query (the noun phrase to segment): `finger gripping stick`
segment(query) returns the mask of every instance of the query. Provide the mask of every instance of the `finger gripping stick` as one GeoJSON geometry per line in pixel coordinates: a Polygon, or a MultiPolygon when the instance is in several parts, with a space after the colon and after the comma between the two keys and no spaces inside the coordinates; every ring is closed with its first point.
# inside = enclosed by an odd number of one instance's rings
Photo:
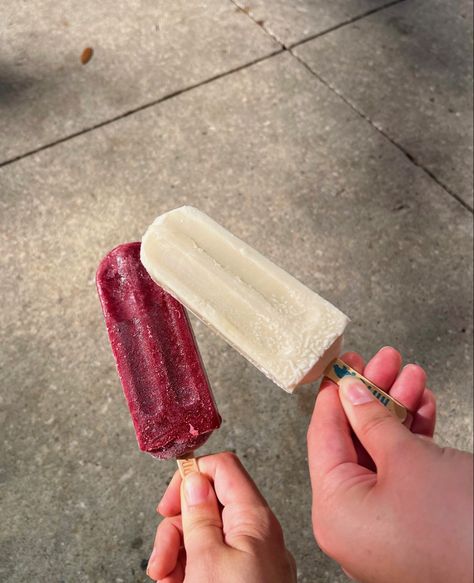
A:
{"type": "Polygon", "coordinates": [[[363,382],[363,383],[379,401],[383,405],[404,424],[409,424],[411,420],[411,416],[407,409],[398,401],[341,360],[337,357],[329,366],[323,375],[339,385],[340,381],[346,376],[352,376],[363,382]]]}

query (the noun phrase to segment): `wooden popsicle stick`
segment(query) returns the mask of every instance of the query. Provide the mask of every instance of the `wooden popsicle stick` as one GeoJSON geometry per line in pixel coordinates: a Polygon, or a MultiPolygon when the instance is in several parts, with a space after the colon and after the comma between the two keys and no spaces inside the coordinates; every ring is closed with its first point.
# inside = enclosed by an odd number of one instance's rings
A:
{"type": "Polygon", "coordinates": [[[193,453],[184,458],[177,458],[177,462],[180,474],[183,480],[189,473],[195,472],[200,472],[197,460],[193,453]]]}
{"type": "Polygon", "coordinates": [[[405,407],[399,402],[355,370],[338,358],[329,365],[323,375],[339,385],[340,381],[347,375],[353,376],[362,381],[375,397],[394,415],[403,423],[409,422],[409,413],[405,407]]]}

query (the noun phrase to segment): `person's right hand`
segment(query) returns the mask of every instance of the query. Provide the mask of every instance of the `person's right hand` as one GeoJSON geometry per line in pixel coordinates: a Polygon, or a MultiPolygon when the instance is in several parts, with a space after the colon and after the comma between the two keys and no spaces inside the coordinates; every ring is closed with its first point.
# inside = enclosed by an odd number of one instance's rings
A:
{"type": "Polygon", "coordinates": [[[199,458],[198,462],[201,473],[193,472],[182,481],[179,472],[175,474],[158,507],[158,511],[165,517],[157,529],[153,552],[149,560],[147,574],[161,583],[252,583],[296,583],[296,566],[293,558],[285,547],[282,529],[275,516],[236,456],[228,452],[199,458]]]}
{"type": "Polygon", "coordinates": [[[414,416],[412,432],[404,426],[377,401],[362,383],[352,377],[344,377],[339,389],[332,381],[324,380],[318,397],[308,432],[309,462],[313,494],[313,528],[318,543],[324,552],[339,562],[350,576],[362,583],[473,583],[473,467],[471,454],[437,446],[431,439],[434,430],[435,404],[432,393],[425,387],[426,375],[419,366],[409,365],[401,370],[401,355],[392,348],[384,348],[365,366],[360,354],[348,353],[343,358],[347,363],[409,408],[414,416]]]}

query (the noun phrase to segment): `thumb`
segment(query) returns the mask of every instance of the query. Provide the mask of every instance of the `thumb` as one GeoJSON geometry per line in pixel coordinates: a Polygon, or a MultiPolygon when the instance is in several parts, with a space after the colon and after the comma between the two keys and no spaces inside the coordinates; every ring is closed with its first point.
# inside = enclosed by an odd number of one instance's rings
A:
{"type": "Polygon", "coordinates": [[[184,544],[188,555],[197,554],[210,547],[223,544],[222,522],[217,500],[214,490],[207,476],[199,472],[192,472],[185,477],[181,486],[181,506],[184,544]]]}
{"type": "Polygon", "coordinates": [[[412,440],[412,434],[385,406],[381,404],[361,381],[346,375],[339,384],[339,393],[342,405],[352,428],[362,444],[379,468],[386,461],[394,459],[406,445],[408,440],[412,440]]]}

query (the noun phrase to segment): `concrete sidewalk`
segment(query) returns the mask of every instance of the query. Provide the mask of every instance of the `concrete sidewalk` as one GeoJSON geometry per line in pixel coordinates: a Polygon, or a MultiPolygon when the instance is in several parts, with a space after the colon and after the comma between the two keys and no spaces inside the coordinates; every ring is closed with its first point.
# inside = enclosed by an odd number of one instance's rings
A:
{"type": "MultiPolygon", "coordinates": [[[[7,582],[121,583],[142,582],[157,520],[154,508],[174,470],[173,463],[159,463],[138,451],[111,355],[94,286],[94,272],[101,257],[119,242],[137,240],[157,214],[183,204],[198,206],[346,312],[352,319],[345,345],[369,358],[383,344],[397,345],[406,360],[425,365],[439,404],[438,441],[472,450],[472,6],[470,2],[353,0],[283,2],[279,0],[124,1],[72,3],[43,0],[33,6],[8,0],[0,6],[0,199],[2,299],[0,416],[2,517],[0,579],[7,582]],[[79,56],[89,45],[95,52],[84,66],[79,56]]],[[[289,397],[197,321],[192,321],[224,423],[202,452],[232,449],[238,453],[282,522],[288,546],[296,557],[301,583],[346,582],[340,568],[317,549],[311,531],[305,435],[316,391],[312,385],[289,397]]]]}

